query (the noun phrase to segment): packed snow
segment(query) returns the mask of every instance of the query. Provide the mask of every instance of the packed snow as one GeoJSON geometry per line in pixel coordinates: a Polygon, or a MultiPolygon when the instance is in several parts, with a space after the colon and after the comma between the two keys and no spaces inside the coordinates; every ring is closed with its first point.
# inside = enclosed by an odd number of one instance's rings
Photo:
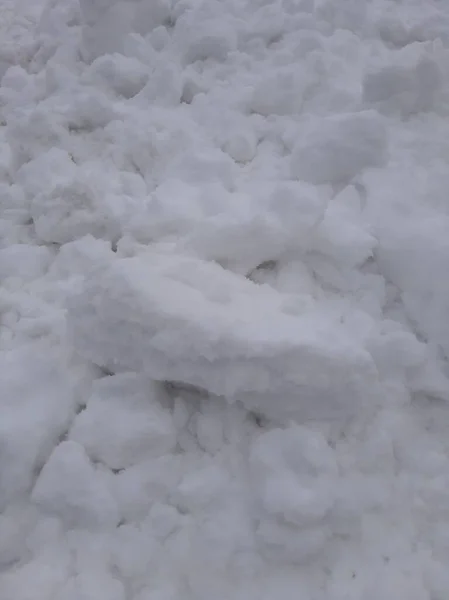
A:
{"type": "Polygon", "coordinates": [[[439,0],[0,0],[0,600],[446,600],[449,596],[449,362],[449,4],[439,0]]]}

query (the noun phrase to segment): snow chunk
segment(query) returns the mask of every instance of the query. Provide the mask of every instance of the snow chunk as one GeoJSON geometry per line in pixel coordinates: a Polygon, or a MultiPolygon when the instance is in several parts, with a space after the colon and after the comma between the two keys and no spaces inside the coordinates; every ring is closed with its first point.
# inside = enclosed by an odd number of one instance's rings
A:
{"type": "Polygon", "coordinates": [[[305,96],[310,88],[316,83],[316,76],[308,70],[303,69],[299,73],[288,68],[278,71],[263,78],[256,84],[251,97],[249,105],[250,110],[256,113],[267,117],[271,115],[293,115],[301,112],[305,96]]]}
{"type": "Polygon", "coordinates": [[[62,600],[126,600],[124,584],[119,580],[113,577],[108,573],[97,572],[93,573],[82,573],[68,580],[61,591],[59,598],[62,600]]]}
{"type": "Polygon", "coordinates": [[[146,457],[155,457],[170,452],[176,445],[175,432],[171,416],[158,405],[156,398],[157,389],[146,378],[132,374],[124,374],[102,379],[94,384],[93,393],[86,410],[77,417],[70,433],[69,438],[83,445],[92,460],[102,462],[112,469],[122,469],[134,464],[146,457]]]}
{"type": "Polygon", "coordinates": [[[90,461],[82,446],[72,441],[61,442],[53,452],[43,469],[32,492],[32,500],[45,510],[60,517],[68,527],[90,528],[105,527],[113,527],[119,522],[119,515],[116,503],[103,480],[90,461]]]}
{"type": "Polygon", "coordinates": [[[363,97],[365,102],[375,105],[386,112],[406,116],[433,109],[436,97],[442,85],[442,77],[437,62],[430,57],[424,56],[412,64],[406,65],[394,65],[389,64],[370,71],[365,75],[363,83],[363,97]]]}
{"type": "Polygon", "coordinates": [[[339,264],[354,268],[360,265],[373,255],[373,252],[377,245],[377,240],[367,229],[361,220],[357,216],[346,210],[340,210],[339,207],[331,203],[326,213],[322,222],[317,228],[311,245],[313,249],[336,260],[339,264]]]}
{"type": "Polygon", "coordinates": [[[45,152],[42,152],[29,162],[25,164],[17,171],[16,178],[17,183],[21,185],[27,197],[31,200],[36,196],[43,193],[48,193],[49,188],[66,181],[75,175],[77,167],[68,152],[55,147],[45,152]]]}
{"type": "Polygon", "coordinates": [[[172,64],[161,60],[154,65],[148,81],[143,89],[139,92],[135,98],[134,103],[145,110],[150,105],[165,107],[172,107],[180,104],[183,91],[183,76],[177,65],[172,64]]]}
{"type": "Polygon", "coordinates": [[[52,254],[48,248],[23,244],[14,244],[4,249],[0,250],[0,280],[11,277],[18,278],[24,281],[30,281],[43,276],[52,258],[52,254]]]}
{"type": "Polygon", "coordinates": [[[382,167],[387,161],[387,135],[385,125],[382,118],[373,111],[364,111],[359,113],[347,114],[332,116],[312,122],[294,148],[291,163],[291,173],[294,178],[300,179],[315,184],[336,183],[346,183],[366,168],[382,167]]]}
{"type": "Polygon", "coordinates": [[[133,214],[133,208],[138,204],[138,200],[126,194],[123,184],[116,176],[110,177],[105,173],[100,175],[97,170],[96,165],[92,163],[78,167],[71,177],[38,194],[32,202],[31,211],[34,221],[37,234],[42,241],[65,244],[84,236],[90,235],[112,241],[119,237],[122,223],[133,214]]]}
{"type": "Polygon", "coordinates": [[[39,554],[28,562],[23,561],[13,568],[7,569],[0,574],[0,588],[2,592],[2,600],[40,600],[57,597],[61,598],[59,593],[70,573],[70,559],[64,548],[59,547],[49,550],[41,548],[39,554]]]}
{"type": "Polygon", "coordinates": [[[278,429],[262,434],[253,444],[250,456],[250,464],[257,513],[260,519],[257,535],[262,551],[272,560],[293,563],[301,563],[320,551],[331,534],[327,518],[335,502],[335,494],[338,471],[334,452],[321,435],[303,427],[293,426],[285,430],[278,429]]]}
{"type": "Polygon", "coordinates": [[[122,516],[128,521],[137,521],[145,517],[151,507],[159,503],[164,503],[173,489],[177,486],[185,468],[181,455],[167,454],[167,455],[152,459],[148,459],[134,466],[129,467],[117,473],[112,480],[111,490],[118,503],[122,516]]]}
{"type": "Polygon", "coordinates": [[[270,516],[280,516],[289,523],[299,526],[309,526],[322,520],[329,512],[335,500],[334,490],[338,471],[334,452],[320,434],[300,426],[292,426],[285,430],[278,429],[267,432],[258,437],[252,446],[250,462],[257,498],[263,511],[270,516]]]}
{"type": "Polygon", "coordinates": [[[171,500],[174,505],[183,512],[199,512],[225,494],[229,489],[230,484],[229,478],[222,468],[215,464],[211,464],[185,476],[179,485],[177,489],[172,495],[171,500]]]}
{"type": "Polygon", "coordinates": [[[293,317],[283,305],[283,297],[270,288],[257,285],[214,264],[175,255],[167,256],[152,254],[152,256],[118,259],[107,270],[95,271],[88,278],[83,291],[69,302],[69,329],[77,349],[86,357],[113,370],[118,366],[147,373],[156,380],[178,381],[203,388],[214,394],[226,396],[229,401],[241,400],[248,408],[257,409],[276,419],[299,418],[345,419],[357,411],[376,386],[376,376],[370,356],[352,341],[343,327],[318,310],[293,317]]]}
{"type": "Polygon", "coordinates": [[[133,5],[134,12],[133,31],[142,35],[146,35],[151,32],[156,28],[168,22],[171,14],[171,4],[170,0],[151,0],[149,3],[148,0],[140,0],[133,5]]]}
{"type": "Polygon", "coordinates": [[[135,58],[126,57],[119,54],[98,57],[83,75],[82,79],[88,83],[112,90],[116,93],[126,98],[131,98],[141,91],[147,82],[149,77],[149,71],[147,67],[135,58]]]}
{"type": "Polygon", "coordinates": [[[224,61],[227,57],[229,53],[237,48],[237,36],[230,21],[225,19],[219,19],[207,21],[203,20],[199,28],[195,17],[195,11],[192,15],[189,11],[186,16],[183,15],[176,23],[174,38],[177,45],[184,60],[187,64],[209,59],[217,61],[224,61]]]}
{"type": "Polygon", "coordinates": [[[42,466],[57,439],[68,427],[75,401],[73,383],[61,358],[48,345],[35,344],[0,353],[0,379],[2,383],[0,434],[0,508],[27,490],[32,482],[33,470],[42,466]]]}
{"type": "Polygon", "coordinates": [[[224,149],[236,162],[243,163],[249,162],[255,157],[257,145],[257,140],[254,134],[250,129],[246,131],[233,132],[225,142],[224,149]]]}
{"type": "Polygon", "coordinates": [[[449,260],[449,248],[447,237],[449,218],[445,216],[435,216],[431,215],[408,223],[406,228],[401,221],[396,221],[390,231],[384,233],[378,252],[380,265],[386,276],[402,290],[402,298],[408,314],[416,324],[418,330],[434,343],[440,345],[445,355],[449,357],[449,323],[446,317],[449,309],[449,285],[447,279],[441,276],[449,260]]]}
{"type": "Polygon", "coordinates": [[[80,5],[82,21],[82,29],[83,43],[81,48],[83,56],[86,60],[94,60],[102,55],[117,52],[121,52],[123,49],[124,39],[128,33],[132,32],[133,28],[134,7],[127,2],[125,3],[118,0],[80,0],[80,5]]]}

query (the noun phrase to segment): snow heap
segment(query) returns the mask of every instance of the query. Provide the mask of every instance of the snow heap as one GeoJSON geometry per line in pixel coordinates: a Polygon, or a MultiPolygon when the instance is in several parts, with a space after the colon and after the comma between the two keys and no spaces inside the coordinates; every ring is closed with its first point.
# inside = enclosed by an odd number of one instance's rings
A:
{"type": "Polygon", "coordinates": [[[55,0],[46,2],[0,1],[0,403],[0,600],[253,600],[378,600],[445,600],[448,595],[446,515],[448,508],[449,346],[447,266],[449,262],[447,185],[449,11],[443,2],[327,0],[55,0]]]}

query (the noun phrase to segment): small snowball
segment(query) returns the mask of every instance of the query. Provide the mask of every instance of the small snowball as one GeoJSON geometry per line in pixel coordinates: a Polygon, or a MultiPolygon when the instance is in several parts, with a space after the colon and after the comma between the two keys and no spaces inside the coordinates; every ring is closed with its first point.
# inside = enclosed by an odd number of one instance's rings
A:
{"type": "Polygon", "coordinates": [[[318,185],[328,183],[334,184],[341,183],[347,183],[359,173],[368,168],[384,166],[387,159],[387,137],[386,128],[382,118],[372,111],[364,111],[357,113],[333,116],[315,121],[297,142],[293,150],[291,162],[291,173],[293,177],[318,185]]]}

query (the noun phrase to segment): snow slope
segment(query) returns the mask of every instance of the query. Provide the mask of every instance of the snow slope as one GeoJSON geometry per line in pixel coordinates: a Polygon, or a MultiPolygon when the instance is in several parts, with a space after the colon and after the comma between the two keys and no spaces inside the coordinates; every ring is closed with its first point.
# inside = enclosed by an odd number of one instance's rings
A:
{"type": "Polygon", "coordinates": [[[0,600],[379,600],[446,600],[448,596],[449,426],[449,203],[449,6],[438,0],[48,0],[0,1],[0,600]]]}

